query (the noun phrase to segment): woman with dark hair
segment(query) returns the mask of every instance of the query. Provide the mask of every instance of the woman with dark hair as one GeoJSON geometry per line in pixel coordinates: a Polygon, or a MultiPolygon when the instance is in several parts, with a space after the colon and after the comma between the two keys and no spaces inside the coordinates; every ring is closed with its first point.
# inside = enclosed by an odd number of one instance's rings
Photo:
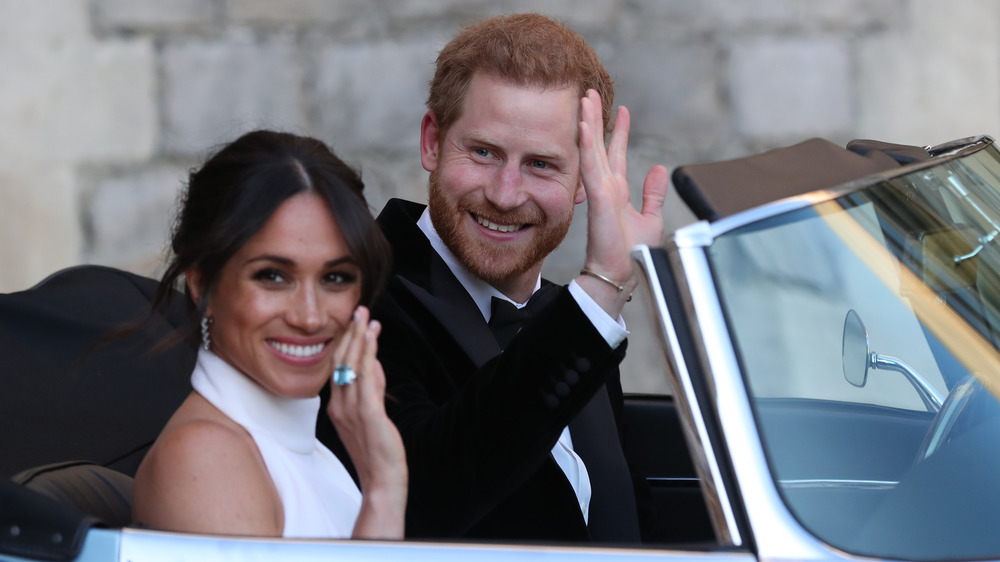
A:
{"type": "Polygon", "coordinates": [[[173,257],[161,281],[156,303],[168,297],[183,275],[193,319],[188,333],[201,347],[192,377],[193,391],[170,420],[136,473],[133,503],[134,521],[154,528],[203,533],[294,537],[329,537],[402,538],[408,473],[400,437],[384,410],[385,378],[376,355],[380,324],[369,320],[368,309],[389,271],[390,251],[366,204],[359,176],[318,140],[272,131],[258,131],[246,134],[222,149],[191,175],[172,236],[173,257]],[[361,492],[339,459],[315,439],[315,426],[320,407],[318,392],[333,377],[327,411],[357,471],[361,492]]]}

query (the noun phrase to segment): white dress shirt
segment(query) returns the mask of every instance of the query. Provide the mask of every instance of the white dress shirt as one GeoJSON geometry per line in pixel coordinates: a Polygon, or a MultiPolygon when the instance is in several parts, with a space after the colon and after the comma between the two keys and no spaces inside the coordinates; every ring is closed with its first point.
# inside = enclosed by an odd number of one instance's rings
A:
{"type": "MultiPolygon", "coordinates": [[[[486,282],[465,269],[437,233],[430,218],[429,212],[426,208],[416,224],[428,239],[432,247],[442,259],[473,299],[488,324],[492,311],[491,301],[494,296],[509,301],[519,308],[524,307],[526,303],[517,303],[486,282]]],[[[552,450],[554,459],[565,474],[576,494],[585,521],[589,521],[589,507],[591,496],[591,485],[586,466],[582,460],[574,451],[569,428],[565,427],[552,450]]],[[[567,288],[583,312],[612,348],[616,348],[626,338],[628,333],[620,316],[617,320],[612,318],[573,280],[567,288]]],[[[540,275],[532,292],[539,290],[541,283],[540,275]]]]}

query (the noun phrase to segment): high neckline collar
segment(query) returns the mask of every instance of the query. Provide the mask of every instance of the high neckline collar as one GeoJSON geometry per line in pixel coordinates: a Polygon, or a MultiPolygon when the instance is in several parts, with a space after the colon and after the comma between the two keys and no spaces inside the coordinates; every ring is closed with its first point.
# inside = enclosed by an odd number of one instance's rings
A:
{"type": "Polygon", "coordinates": [[[191,377],[192,388],[234,421],[247,429],[268,434],[294,452],[308,454],[314,451],[316,442],[315,427],[320,405],[320,398],[289,398],[279,396],[263,388],[250,378],[213,353],[202,349],[198,354],[197,363],[191,377]]]}

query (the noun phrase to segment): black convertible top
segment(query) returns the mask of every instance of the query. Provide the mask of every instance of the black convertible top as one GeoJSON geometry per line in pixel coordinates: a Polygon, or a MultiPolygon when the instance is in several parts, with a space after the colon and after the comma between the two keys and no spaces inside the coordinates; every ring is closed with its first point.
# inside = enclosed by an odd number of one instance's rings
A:
{"type": "Polygon", "coordinates": [[[928,159],[931,155],[924,148],[869,140],[854,140],[844,149],[826,139],[814,138],[795,145],[739,159],[681,166],[672,172],[672,181],[679,194],[698,219],[712,221],[773,201],[839,185],[911,163],[928,159]]]}
{"type": "Polygon", "coordinates": [[[190,391],[189,376],[196,360],[196,347],[185,340],[155,354],[150,351],[190,319],[183,297],[178,294],[165,306],[161,306],[141,329],[127,336],[100,343],[106,335],[148,316],[156,288],[154,280],[107,267],[81,266],[58,272],[29,290],[0,295],[0,412],[5,423],[0,424],[0,478],[6,479],[29,467],[67,460],[87,460],[132,476],[145,453],[176,408],[190,391]]]}

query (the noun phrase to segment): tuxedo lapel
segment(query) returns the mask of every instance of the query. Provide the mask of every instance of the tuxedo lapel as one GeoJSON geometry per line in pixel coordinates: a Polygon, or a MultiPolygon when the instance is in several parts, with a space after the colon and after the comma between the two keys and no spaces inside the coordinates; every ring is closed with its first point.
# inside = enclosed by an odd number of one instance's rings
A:
{"type": "Polygon", "coordinates": [[[500,349],[475,302],[437,253],[433,249],[426,237],[416,224],[425,206],[393,198],[386,206],[378,218],[379,223],[394,249],[396,279],[441,325],[466,353],[477,368],[500,353],[500,349]]]}
{"type": "MultiPolygon", "coordinates": [[[[487,361],[500,353],[500,349],[492,333],[471,298],[460,285],[456,291],[433,293],[400,276],[399,281],[441,324],[448,333],[468,355],[478,369],[487,361]]],[[[440,261],[435,254],[432,259],[436,258],[440,261]]],[[[450,270],[447,275],[451,276],[450,270]]]]}
{"type": "Polygon", "coordinates": [[[601,386],[593,398],[569,424],[574,450],[584,462],[590,477],[592,492],[588,529],[595,540],[622,542],[639,541],[637,512],[629,468],[623,454],[606,386],[601,386]]]}

